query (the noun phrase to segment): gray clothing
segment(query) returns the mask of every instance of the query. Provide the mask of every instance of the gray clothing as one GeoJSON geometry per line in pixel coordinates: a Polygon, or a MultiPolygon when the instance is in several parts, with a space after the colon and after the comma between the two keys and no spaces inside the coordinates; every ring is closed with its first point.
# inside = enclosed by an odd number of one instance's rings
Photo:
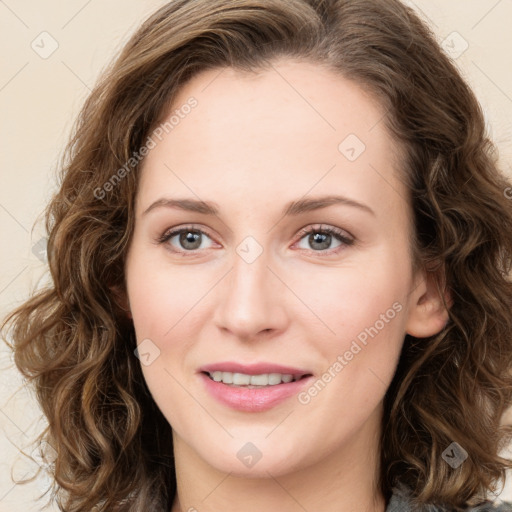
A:
{"type": "MultiPolygon", "coordinates": [[[[409,492],[406,486],[401,485],[394,488],[390,501],[386,509],[386,512],[450,512],[449,508],[443,508],[432,505],[427,505],[420,510],[412,508],[412,506],[408,498],[409,492]]],[[[497,501],[495,502],[488,501],[475,507],[469,508],[468,507],[467,512],[512,512],[512,502],[497,501]]]]}

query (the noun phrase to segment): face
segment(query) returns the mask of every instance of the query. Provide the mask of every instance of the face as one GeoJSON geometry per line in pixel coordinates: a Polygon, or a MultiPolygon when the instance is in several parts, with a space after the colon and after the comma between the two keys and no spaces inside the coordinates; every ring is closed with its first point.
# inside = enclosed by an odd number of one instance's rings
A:
{"type": "MultiPolygon", "coordinates": [[[[125,267],[128,303],[140,348],[142,369],[153,398],[173,428],[174,438],[212,468],[240,475],[278,475],[316,463],[328,454],[346,450],[360,434],[377,428],[383,397],[393,377],[405,334],[412,329],[415,308],[423,289],[413,275],[410,248],[411,213],[407,191],[398,177],[399,151],[383,124],[384,110],[356,84],[315,64],[283,60],[274,63],[274,69],[251,75],[229,69],[207,71],[192,78],[176,97],[165,128],[157,129],[142,169],[136,204],[135,228],[125,267]],[[304,376],[301,380],[255,388],[229,386],[229,373],[267,376],[250,382],[266,383],[270,373],[304,376]],[[226,383],[213,381],[203,371],[206,366],[224,379],[226,383]],[[240,462],[247,455],[261,457],[254,467],[240,462]]],[[[235,384],[249,382],[244,375],[235,384]]],[[[269,378],[281,383],[279,376],[269,378]]]]}

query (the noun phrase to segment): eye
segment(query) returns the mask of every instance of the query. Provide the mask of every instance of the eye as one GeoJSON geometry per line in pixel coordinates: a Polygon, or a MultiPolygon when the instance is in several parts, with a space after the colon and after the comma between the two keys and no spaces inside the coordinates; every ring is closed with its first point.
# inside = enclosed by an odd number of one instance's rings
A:
{"type": "Polygon", "coordinates": [[[192,252],[205,248],[202,243],[205,237],[211,238],[204,231],[190,226],[184,227],[165,232],[157,241],[162,244],[167,243],[170,245],[173,252],[192,252]],[[173,238],[176,238],[175,242],[173,244],[173,238]],[[177,243],[178,248],[175,247],[177,243]]]}
{"type": "MultiPolygon", "coordinates": [[[[329,226],[311,226],[301,230],[299,234],[300,237],[299,242],[305,239],[312,249],[302,247],[302,249],[317,253],[336,253],[343,249],[344,246],[350,246],[355,243],[355,239],[349,235],[343,230],[329,226]],[[334,238],[339,243],[334,249],[330,248],[334,238]]],[[[202,245],[206,238],[211,239],[205,231],[191,226],[185,226],[167,231],[160,237],[156,240],[160,244],[168,244],[172,252],[185,254],[186,253],[193,253],[202,249],[209,248],[202,245]]]]}
{"type": "Polygon", "coordinates": [[[300,231],[300,235],[301,237],[299,241],[306,239],[306,243],[314,249],[305,248],[312,252],[319,252],[336,253],[343,249],[344,246],[350,246],[354,244],[355,240],[342,230],[329,226],[321,226],[319,227],[311,226],[300,231]],[[324,251],[332,245],[333,238],[340,243],[332,250],[324,251]]]}

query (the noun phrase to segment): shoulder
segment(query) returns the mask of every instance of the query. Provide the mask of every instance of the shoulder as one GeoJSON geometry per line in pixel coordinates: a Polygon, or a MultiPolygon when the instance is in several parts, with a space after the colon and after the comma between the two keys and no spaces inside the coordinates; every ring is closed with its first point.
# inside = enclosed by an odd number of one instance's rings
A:
{"type": "MultiPolygon", "coordinates": [[[[409,491],[404,485],[394,487],[392,496],[385,512],[452,512],[446,508],[439,507],[432,505],[428,505],[423,507],[419,510],[413,507],[409,498],[409,491]]],[[[512,502],[499,500],[495,502],[486,501],[479,505],[466,509],[466,512],[512,512],[512,502]]]]}

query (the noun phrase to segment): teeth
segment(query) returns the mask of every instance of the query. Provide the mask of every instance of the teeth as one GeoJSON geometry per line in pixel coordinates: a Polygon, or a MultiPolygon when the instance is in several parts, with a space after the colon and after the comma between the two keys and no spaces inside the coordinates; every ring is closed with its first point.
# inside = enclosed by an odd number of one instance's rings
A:
{"type": "Polygon", "coordinates": [[[233,384],[238,386],[243,385],[250,385],[251,383],[251,376],[239,373],[233,373],[232,376],[232,380],[233,384]]]}
{"type": "Polygon", "coordinates": [[[237,373],[217,371],[209,372],[210,378],[217,382],[222,382],[225,384],[229,384],[237,386],[262,386],[277,385],[283,383],[288,383],[294,380],[293,375],[289,374],[272,373],[268,374],[252,375],[237,373]]]}

